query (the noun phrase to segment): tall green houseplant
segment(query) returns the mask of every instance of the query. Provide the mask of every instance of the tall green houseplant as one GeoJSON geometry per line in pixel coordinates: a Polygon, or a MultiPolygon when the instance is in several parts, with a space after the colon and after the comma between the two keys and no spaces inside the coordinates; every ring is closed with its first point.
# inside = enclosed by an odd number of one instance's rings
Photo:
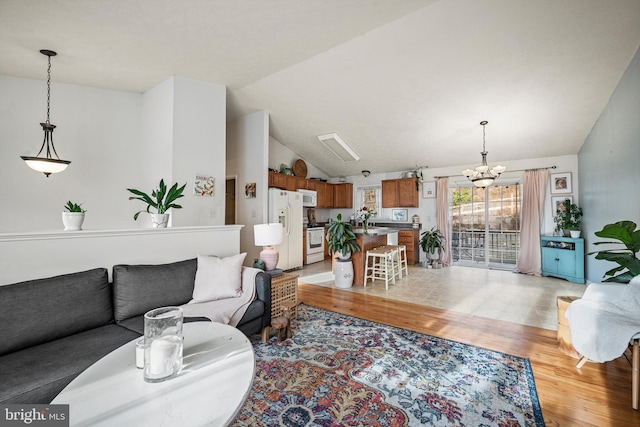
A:
{"type": "Polygon", "coordinates": [[[623,245],[623,248],[610,249],[591,252],[588,255],[596,254],[595,259],[613,262],[618,264],[618,266],[606,272],[604,277],[610,276],[603,281],[608,282],[627,283],[634,277],[640,275],[640,259],[636,256],[640,250],[640,229],[636,229],[636,223],[629,221],[620,221],[615,223],[605,225],[602,230],[594,233],[596,236],[607,239],[614,239],[614,241],[609,240],[607,241],[595,242],[594,245],[612,244],[617,245],[623,245]]]}
{"type": "Polygon", "coordinates": [[[330,223],[327,229],[326,239],[329,250],[333,253],[340,253],[344,256],[360,251],[361,249],[357,243],[356,235],[353,231],[351,224],[342,221],[342,215],[338,213],[337,220],[330,223]]]}

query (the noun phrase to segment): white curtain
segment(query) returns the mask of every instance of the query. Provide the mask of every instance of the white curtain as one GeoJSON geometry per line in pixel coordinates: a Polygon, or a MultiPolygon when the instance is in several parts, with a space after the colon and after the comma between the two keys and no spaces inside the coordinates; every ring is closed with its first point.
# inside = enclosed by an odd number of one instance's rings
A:
{"type": "Polygon", "coordinates": [[[541,223],[542,213],[548,179],[548,170],[545,169],[541,170],[533,170],[525,172],[524,177],[522,195],[522,216],[520,238],[520,252],[516,270],[517,272],[539,276],[541,273],[541,252],[540,243],[541,223]]]}
{"type": "Polygon", "coordinates": [[[440,252],[440,262],[445,266],[449,266],[451,263],[451,232],[449,222],[449,202],[448,197],[449,193],[448,184],[448,178],[439,178],[437,182],[436,198],[437,218],[437,229],[443,234],[445,250],[440,252]]]}

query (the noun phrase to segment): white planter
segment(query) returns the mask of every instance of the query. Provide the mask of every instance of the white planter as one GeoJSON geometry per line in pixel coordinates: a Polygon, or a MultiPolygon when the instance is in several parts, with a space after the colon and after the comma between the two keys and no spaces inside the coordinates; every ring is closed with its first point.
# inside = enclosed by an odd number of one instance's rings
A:
{"type": "Polygon", "coordinates": [[[352,286],[354,273],[353,270],[353,264],[351,260],[347,260],[337,259],[334,267],[335,283],[336,288],[349,288],[352,286]]]}
{"type": "Polygon", "coordinates": [[[169,220],[169,215],[171,214],[163,214],[151,213],[150,216],[151,216],[152,228],[167,228],[169,220]]]}
{"type": "Polygon", "coordinates": [[[351,254],[352,253],[348,252],[345,254],[344,254],[340,251],[337,253],[338,259],[345,260],[349,260],[351,256],[351,254]]]}
{"type": "Polygon", "coordinates": [[[62,220],[64,227],[64,231],[77,231],[82,229],[82,225],[85,217],[85,212],[62,212],[62,220]]]}
{"type": "Polygon", "coordinates": [[[579,230],[570,230],[570,234],[571,238],[579,238],[581,233],[581,231],[579,230]]]}

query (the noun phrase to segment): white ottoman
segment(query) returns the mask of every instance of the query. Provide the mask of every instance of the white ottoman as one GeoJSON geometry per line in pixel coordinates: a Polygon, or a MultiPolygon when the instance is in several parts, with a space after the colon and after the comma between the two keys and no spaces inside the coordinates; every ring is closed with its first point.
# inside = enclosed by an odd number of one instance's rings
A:
{"type": "Polygon", "coordinates": [[[336,261],[334,268],[335,284],[337,288],[348,288],[352,287],[354,275],[353,270],[353,264],[351,259],[344,260],[339,258],[336,261]]]}

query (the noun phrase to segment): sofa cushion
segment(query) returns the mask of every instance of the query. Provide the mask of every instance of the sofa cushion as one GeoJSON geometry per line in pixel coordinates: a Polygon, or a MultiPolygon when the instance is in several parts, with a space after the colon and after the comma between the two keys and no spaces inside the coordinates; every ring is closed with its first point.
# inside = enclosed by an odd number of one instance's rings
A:
{"type": "Polygon", "coordinates": [[[28,348],[0,357],[0,404],[13,403],[48,404],[69,383],[84,370],[104,356],[126,343],[141,335],[116,325],[112,324],[79,333],[40,345],[28,348]]]}
{"type": "Polygon", "coordinates": [[[199,255],[197,259],[197,269],[193,294],[193,299],[189,302],[196,303],[231,298],[236,298],[242,295],[242,265],[247,253],[242,253],[237,255],[221,258],[213,256],[205,256],[199,255]]]}
{"type": "Polygon", "coordinates": [[[99,268],[82,272],[0,286],[0,324],[12,326],[8,328],[4,328],[0,342],[0,356],[22,349],[111,323],[113,322],[112,296],[106,268],[99,268]]]}
{"type": "Polygon", "coordinates": [[[114,316],[117,322],[128,318],[138,316],[158,307],[180,305],[187,303],[192,297],[197,266],[196,258],[173,263],[154,265],[117,265],[113,267],[114,316]]]}

